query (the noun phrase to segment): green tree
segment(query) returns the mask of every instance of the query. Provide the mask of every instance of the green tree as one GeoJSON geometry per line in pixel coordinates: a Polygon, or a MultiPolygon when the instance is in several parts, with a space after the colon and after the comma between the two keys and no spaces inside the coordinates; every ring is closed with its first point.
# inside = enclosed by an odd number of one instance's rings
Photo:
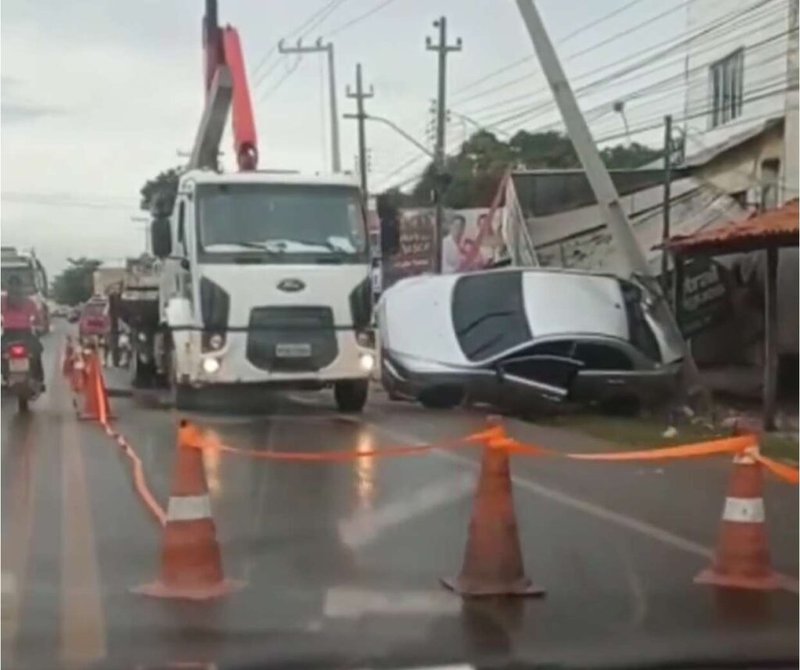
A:
{"type": "Polygon", "coordinates": [[[53,279],[52,294],[55,301],[60,304],[74,306],[87,300],[93,295],[93,279],[94,271],[103,263],[98,260],[83,257],[76,259],[68,259],[69,266],[53,279]]]}
{"type": "Polygon", "coordinates": [[[140,204],[140,208],[151,212],[157,205],[165,211],[171,212],[176,198],[179,178],[181,172],[181,168],[175,167],[161,172],[155,177],[147,181],[140,190],[141,199],[140,204]]]}
{"type": "MultiPolygon", "coordinates": [[[[568,137],[556,131],[534,133],[519,131],[505,143],[490,132],[482,130],[475,133],[463,143],[458,153],[447,158],[445,168],[446,180],[440,179],[432,162],[427,165],[404,206],[429,206],[438,181],[446,185],[443,198],[445,206],[455,208],[486,207],[490,205],[503,174],[508,168],[527,169],[580,169],[580,162],[568,137]]],[[[639,167],[659,157],[662,152],[637,143],[604,148],[600,153],[608,168],[632,168],[639,167]]]]}

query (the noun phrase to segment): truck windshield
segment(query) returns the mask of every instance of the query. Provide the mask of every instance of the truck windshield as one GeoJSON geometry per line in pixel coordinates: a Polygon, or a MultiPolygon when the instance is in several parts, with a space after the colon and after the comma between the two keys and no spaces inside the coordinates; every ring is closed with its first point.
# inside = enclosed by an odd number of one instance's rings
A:
{"type": "Polygon", "coordinates": [[[3,267],[1,272],[2,278],[2,290],[7,292],[9,282],[13,276],[19,280],[23,292],[27,294],[34,294],[36,290],[33,269],[25,267],[3,267]]]}
{"type": "Polygon", "coordinates": [[[299,255],[315,257],[335,255],[360,258],[365,252],[365,224],[358,190],[349,187],[305,185],[245,184],[200,185],[197,189],[200,249],[206,258],[218,255],[262,254],[267,262],[286,256],[288,262],[297,262],[299,255]]]}

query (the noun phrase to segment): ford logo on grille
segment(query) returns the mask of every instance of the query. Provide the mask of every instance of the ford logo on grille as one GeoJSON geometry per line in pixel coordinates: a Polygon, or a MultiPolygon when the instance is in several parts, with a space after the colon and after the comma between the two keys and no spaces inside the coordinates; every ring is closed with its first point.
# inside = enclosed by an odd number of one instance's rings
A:
{"type": "Polygon", "coordinates": [[[287,292],[297,292],[303,290],[306,286],[302,280],[294,278],[289,278],[281,280],[277,285],[277,288],[282,291],[287,292]]]}

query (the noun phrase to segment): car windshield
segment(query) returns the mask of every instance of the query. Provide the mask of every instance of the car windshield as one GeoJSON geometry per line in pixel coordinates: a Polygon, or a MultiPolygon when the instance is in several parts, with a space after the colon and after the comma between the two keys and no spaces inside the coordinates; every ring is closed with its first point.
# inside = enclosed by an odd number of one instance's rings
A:
{"type": "Polygon", "coordinates": [[[244,184],[201,185],[197,190],[199,225],[199,240],[202,251],[210,255],[224,253],[260,253],[270,255],[336,255],[355,256],[364,253],[366,232],[362,209],[358,192],[350,187],[302,185],[244,184]]]}
{"type": "Polygon", "coordinates": [[[2,290],[6,292],[13,277],[18,281],[23,292],[27,294],[32,294],[36,291],[33,271],[31,269],[22,267],[18,268],[14,267],[2,267],[1,271],[2,283],[2,290]]]}

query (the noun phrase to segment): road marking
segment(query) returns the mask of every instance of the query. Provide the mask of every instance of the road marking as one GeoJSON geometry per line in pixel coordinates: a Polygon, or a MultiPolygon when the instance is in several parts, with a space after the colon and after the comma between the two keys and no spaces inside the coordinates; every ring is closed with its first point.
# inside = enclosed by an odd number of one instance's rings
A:
{"type": "MultiPolygon", "coordinates": [[[[711,560],[714,554],[713,550],[703,545],[680,536],[654,525],[614,511],[541,484],[519,475],[512,475],[511,479],[515,486],[593,517],[635,532],[689,554],[711,560]]],[[[466,465],[474,469],[479,469],[481,464],[464,455],[447,451],[434,450],[433,455],[441,459],[466,465]]],[[[407,435],[393,429],[369,423],[371,428],[388,435],[393,439],[405,441],[417,445],[427,444],[418,438],[407,435]]],[[[798,594],[798,582],[795,578],[783,575],[781,589],[798,594]]]]}
{"type": "Polygon", "coordinates": [[[383,533],[414,518],[424,515],[439,507],[472,495],[475,488],[475,479],[473,473],[466,473],[433,482],[416,490],[402,499],[390,502],[377,509],[360,512],[348,519],[341,521],[338,526],[340,538],[345,545],[352,549],[362,548],[373,542],[383,533]]]}
{"type": "Polygon", "coordinates": [[[100,595],[96,550],[88,499],[84,460],[77,436],[76,422],[67,420],[62,425],[62,586],[61,611],[61,657],[66,665],[87,665],[106,656],[106,639],[105,622],[100,595]]]}
{"type": "Polygon", "coordinates": [[[9,498],[10,510],[8,528],[3,531],[3,546],[9,549],[8,561],[3,560],[4,567],[9,569],[2,574],[3,585],[2,602],[2,637],[5,649],[3,659],[9,666],[13,667],[14,644],[21,625],[20,615],[26,590],[31,542],[32,540],[37,494],[37,452],[32,435],[32,423],[28,421],[26,434],[21,446],[22,450],[19,463],[15,471],[9,498]]]}
{"type": "Polygon", "coordinates": [[[358,618],[365,615],[436,615],[457,614],[462,608],[461,600],[444,591],[378,591],[338,586],[326,590],[323,608],[323,615],[328,618],[358,618]]]}

